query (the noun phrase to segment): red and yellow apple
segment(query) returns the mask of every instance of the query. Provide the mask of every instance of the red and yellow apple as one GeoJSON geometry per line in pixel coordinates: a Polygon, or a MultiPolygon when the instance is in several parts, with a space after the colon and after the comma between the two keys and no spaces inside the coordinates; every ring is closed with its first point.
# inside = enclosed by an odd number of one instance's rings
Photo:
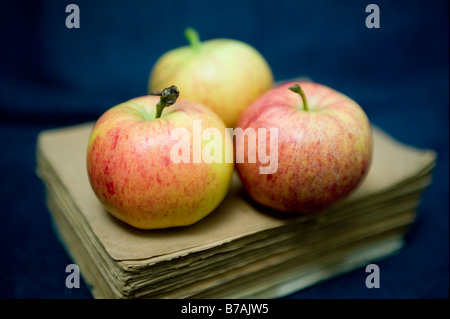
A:
{"type": "Polygon", "coordinates": [[[262,55],[253,47],[243,42],[231,39],[216,39],[200,42],[198,35],[193,29],[186,29],[186,35],[191,45],[174,49],[161,56],[156,62],[151,71],[149,79],[149,92],[158,91],[173,84],[177,85],[181,93],[180,97],[201,103],[214,111],[225,123],[227,127],[234,128],[242,112],[257,98],[273,86],[273,74],[268,64],[262,55]]]}
{"type": "Polygon", "coordinates": [[[145,96],[132,99],[109,109],[98,119],[93,128],[88,142],[87,153],[87,170],[90,183],[94,192],[106,210],[114,216],[132,226],[143,229],[151,229],[190,225],[205,217],[215,209],[227,194],[235,164],[225,161],[199,162],[193,161],[195,143],[200,143],[200,148],[208,144],[211,150],[215,148],[222,153],[232,152],[231,135],[222,134],[220,139],[193,141],[196,127],[192,123],[201,123],[201,131],[213,128],[225,132],[225,126],[222,120],[209,109],[196,102],[180,99],[170,101],[176,103],[162,112],[161,102],[157,96],[145,96]],[[179,153],[184,148],[177,147],[181,142],[173,132],[180,129],[189,133],[185,145],[187,152],[187,161],[180,161],[179,153]],[[224,139],[230,139],[227,144],[224,139]]]}
{"type": "MultiPolygon", "coordinates": [[[[309,214],[316,213],[345,198],[358,186],[367,174],[371,166],[373,150],[373,142],[371,126],[367,116],[363,110],[355,101],[331,88],[312,82],[290,82],[274,88],[255,101],[241,116],[238,125],[241,129],[278,128],[278,169],[272,174],[261,174],[259,167],[263,165],[258,160],[254,163],[248,163],[245,153],[243,163],[236,163],[236,168],[246,190],[256,202],[279,211],[309,214]]],[[[246,150],[253,148],[246,140],[242,141],[238,135],[236,143],[244,143],[246,150]]]]}

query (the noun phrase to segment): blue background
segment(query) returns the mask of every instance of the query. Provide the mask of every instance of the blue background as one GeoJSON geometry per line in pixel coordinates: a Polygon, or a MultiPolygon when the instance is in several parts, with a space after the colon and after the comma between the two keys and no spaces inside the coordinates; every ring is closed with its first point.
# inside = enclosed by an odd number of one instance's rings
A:
{"type": "Polygon", "coordinates": [[[449,138],[449,30],[449,1],[302,1],[298,0],[258,1],[233,0],[221,1],[59,1],[0,1],[0,263],[0,298],[91,298],[88,288],[70,289],[65,288],[65,266],[71,262],[54,234],[46,205],[43,185],[35,174],[35,145],[37,135],[41,130],[95,120],[107,109],[123,101],[145,94],[149,72],[158,57],[168,50],[186,44],[182,31],[189,26],[196,28],[203,40],[221,37],[233,38],[249,43],[260,51],[271,65],[276,81],[304,75],[344,93],[360,103],[373,123],[402,142],[421,148],[434,149],[439,155],[433,182],[424,195],[417,220],[406,239],[406,246],[399,254],[378,263],[381,273],[381,289],[365,288],[366,273],[360,269],[289,296],[293,298],[449,298],[449,292],[449,138]],[[367,29],[365,6],[375,2],[380,8],[381,29],[367,29]],[[66,7],[70,3],[77,3],[80,9],[80,29],[69,29],[65,27],[66,7]]]}

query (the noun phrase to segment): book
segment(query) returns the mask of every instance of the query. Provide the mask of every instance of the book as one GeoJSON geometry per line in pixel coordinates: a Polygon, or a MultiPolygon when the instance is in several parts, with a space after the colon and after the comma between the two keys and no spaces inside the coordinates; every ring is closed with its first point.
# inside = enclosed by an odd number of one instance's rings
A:
{"type": "Polygon", "coordinates": [[[331,278],[367,265],[400,252],[404,244],[404,236],[415,221],[421,196],[431,181],[436,159],[435,151],[417,149],[401,143],[373,125],[374,141],[374,159],[368,175],[360,186],[349,197],[318,214],[312,215],[282,214],[254,203],[245,192],[236,174],[233,178],[229,192],[221,204],[207,217],[190,226],[153,230],[136,229],[116,219],[104,209],[90,187],[86,169],[87,141],[94,123],[85,123],[79,125],[44,131],[39,134],[36,147],[37,173],[45,187],[47,204],[56,234],[69,255],[79,267],[81,275],[95,298],[278,298],[331,278]]]}

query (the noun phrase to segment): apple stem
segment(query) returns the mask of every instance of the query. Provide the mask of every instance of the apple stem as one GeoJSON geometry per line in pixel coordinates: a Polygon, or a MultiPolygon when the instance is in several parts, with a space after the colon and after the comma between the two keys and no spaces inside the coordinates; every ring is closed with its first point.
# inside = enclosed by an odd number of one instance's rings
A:
{"type": "Polygon", "coordinates": [[[179,95],[179,91],[177,87],[173,85],[167,88],[166,88],[161,91],[153,92],[149,93],[149,95],[156,96],[160,96],[160,101],[157,103],[156,108],[156,112],[155,119],[157,119],[161,117],[162,112],[165,107],[173,105],[176,101],[179,95]]]}
{"type": "Polygon", "coordinates": [[[195,52],[199,52],[201,43],[198,32],[195,29],[191,28],[187,28],[184,33],[186,38],[188,41],[190,45],[195,52]]]}
{"type": "Polygon", "coordinates": [[[294,92],[300,94],[301,98],[302,98],[304,110],[307,111],[309,110],[307,101],[306,96],[304,92],[301,88],[300,85],[296,84],[289,88],[289,89],[294,92]]]}

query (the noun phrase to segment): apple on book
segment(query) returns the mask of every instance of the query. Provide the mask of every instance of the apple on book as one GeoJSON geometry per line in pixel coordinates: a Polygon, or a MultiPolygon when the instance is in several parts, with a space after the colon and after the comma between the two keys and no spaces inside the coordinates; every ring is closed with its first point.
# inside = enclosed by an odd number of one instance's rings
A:
{"type": "MultiPolygon", "coordinates": [[[[259,161],[249,162],[245,153],[243,161],[236,163],[236,168],[246,190],[255,201],[263,205],[283,212],[310,213],[317,213],[349,195],[361,182],[367,174],[372,163],[373,141],[371,126],[367,116],[363,110],[355,101],[331,88],[317,83],[309,82],[289,82],[272,89],[255,101],[241,116],[238,125],[242,130],[264,128],[278,128],[278,169],[272,174],[261,174],[259,161]]],[[[241,141],[246,135],[236,137],[236,144],[243,143],[247,149],[247,140],[241,141]]],[[[270,136],[267,136],[265,146],[269,147],[270,136]]]]}
{"type": "Polygon", "coordinates": [[[191,225],[205,217],[215,209],[226,195],[230,184],[234,167],[233,161],[217,160],[206,156],[207,160],[194,161],[195,157],[206,148],[222,154],[232,153],[233,146],[230,134],[222,134],[218,137],[208,138],[212,129],[226,133],[226,128],[222,120],[211,110],[196,102],[181,99],[177,100],[179,92],[178,87],[172,86],[151,95],[135,98],[120,104],[106,111],[95,123],[89,138],[87,152],[87,170],[90,184],[94,192],[106,210],[119,219],[137,228],[152,229],[191,225]],[[196,120],[203,125],[200,132],[194,132],[196,120]],[[199,141],[193,141],[194,137],[200,134],[208,139],[199,141]]]}
{"type": "Polygon", "coordinates": [[[241,114],[254,100],[273,87],[273,74],[266,60],[257,50],[248,44],[237,40],[229,39],[214,39],[201,42],[197,32],[193,29],[189,28],[184,32],[191,45],[169,50],[157,60],[151,71],[148,84],[149,92],[158,91],[171,85],[176,85],[180,90],[181,98],[198,102],[212,109],[225,123],[227,128],[234,128],[241,114]]]}

